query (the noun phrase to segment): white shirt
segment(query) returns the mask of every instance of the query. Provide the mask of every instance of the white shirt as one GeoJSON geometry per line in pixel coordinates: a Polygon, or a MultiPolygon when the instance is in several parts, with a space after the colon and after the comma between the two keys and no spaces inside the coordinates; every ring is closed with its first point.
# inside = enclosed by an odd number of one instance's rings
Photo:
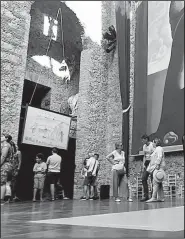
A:
{"type": "Polygon", "coordinates": [[[122,167],[125,163],[125,152],[123,151],[122,150],[120,155],[117,151],[118,150],[115,150],[106,157],[108,158],[112,156],[113,156],[113,160],[115,164],[115,165],[112,166],[112,170],[117,169],[117,164],[120,164],[122,167]]]}
{"type": "Polygon", "coordinates": [[[92,172],[92,175],[95,176],[96,176],[96,174],[99,163],[94,157],[90,157],[87,161],[87,164],[86,165],[88,169],[85,173],[85,176],[87,176],[87,172],[92,172]]]}
{"type": "Polygon", "coordinates": [[[151,160],[149,165],[147,169],[147,171],[151,172],[152,171],[155,169],[156,165],[158,165],[161,167],[159,168],[165,169],[165,164],[164,151],[162,147],[161,146],[157,146],[151,156],[151,160]]]}
{"type": "Polygon", "coordinates": [[[145,160],[151,160],[151,154],[152,154],[154,150],[153,143],[151,142],[150,141],[149,145],[144,144],[143,147],[144,156],[145,160]]]}
{"type": "Polygon", "coordinates": [[[54,154],[50,156],[49,156],[46,163],[48,166],[48,172],[60,172],[61,167],[61,163],[62,159],[61,156],[58,155],[58,154],[54,154]]]}

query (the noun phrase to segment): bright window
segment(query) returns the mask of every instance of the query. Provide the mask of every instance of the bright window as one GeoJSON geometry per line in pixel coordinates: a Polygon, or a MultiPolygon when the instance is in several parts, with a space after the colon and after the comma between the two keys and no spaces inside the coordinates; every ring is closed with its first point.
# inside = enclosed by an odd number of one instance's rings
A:
{"type": "Polygon", "coordinates": [[[51,17],[45,15],[44,18],[44,26],[43,33],[45,36],[49,36],[51,37],[52,35],[52,39],[56,41],[57,37],[58,21],[54,19],[51,17]]]}

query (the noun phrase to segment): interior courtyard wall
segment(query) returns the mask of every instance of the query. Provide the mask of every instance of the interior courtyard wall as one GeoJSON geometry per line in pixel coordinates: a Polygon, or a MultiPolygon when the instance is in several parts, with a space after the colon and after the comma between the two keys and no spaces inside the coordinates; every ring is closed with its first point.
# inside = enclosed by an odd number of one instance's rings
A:
{"type": "Polygon", "coordinates": [[[30,25],[30,10],[32,2],[28,1],[1,1],[1,131],[8,133],[12,135],[14,141],[16,142],[18,138],[19,125],[21,106],[23,87],[25,73],[28,42],[30,25]]]}
{"type": "MultiPolygon", "coordinates": [[[[87,157],[87,153],[92,151],[97,152],[100,156],[99,162],[100,160],[101,169],[98,176],[98,188],[102,185],[106,185],[111,183],[111,166],[105,159],[106,155],[114,149],[114,143],[121,141],[122,133],[122,111],[120,91],[119,81],[118,60],[118,54],[117,50],[108,54],[106,53],[104,48],[105,42],[102,41],[102,46],[94,45],[89,46],[88,48],[82,51],[81,60],[81,65],[79,89],[79,104],[78,109],[77,132],[76,161],[75,183],[74,187],[75,197],[79,197],[82,193],[83,178],[80,175],[83,160],[87,157]]],[[[103,1],[102,4],[102,34],[107,31],[109,26],[114,25],[116,28],[115,19],[115,3],[103,1]]]]}
{"type": "Polygon", "coordinates": [[[100,156],[101,169],[98,180],[102,182],[105,178],[105,172],[103,169],[103,163],[101,163],[105,160],[106,150],[106,139],[105,141],[106,133],[107,107],[107,67],[105,59],[105,54],[101,47],[95,44],[96,45],[91,45],[82,51],[81,57],[81,61],[79,89],[78,113],[77,120],[77,130],[76,153],[75,161],[76,167],[75,173],[74,192],[74,197],[78,198],[82,195],[83,185],[83,179],[80,174],[81,172],[83,160],[86,158],[89,152],[97,152],[100,156]]]}
{"type": "MultiPolygon", "coordinates": [[[[53,15],[51,17],[55,16],[55,11],[58,6],[57,4],[52,4],[50,0],[45,6],[45,11],[42,10],[40,4],[35,2],[32,6],[31,11],[31,21],[29,41],[28,48],[28,52],[26,68],[26,75],[27,79],[51,88],[50,95],[50,104],[49,108],[53,111],[68,114],[68,104],[67,102],[69,97],[78,93],[79,79],[79,70],[74,72],[69,83],[68,84],[60,77],[55,74],[52,69],[44,66],[35,61],[32,57],[39,56],[46,56],[50,40],[50,36],[47,36],[43,33],[45,25],[44,20],[44,15],[47,15],[48,12],[53,15]]],[[[59,26],[57,32],[58,35],[56,41],[52,39],[48,52],[48,56],[53,58],[55,61],[62,62],[63,58],[62,53],[62,46],[60,36],[62,31],[59,26]]],[[[72,12],[69,8],[67,13],[72,14],[72,12]]],[[[64,48],[65,54],[67,54],[68,49],[64,48]]],[[[72,45],[71,48],[75,48],[72,45]]]]}

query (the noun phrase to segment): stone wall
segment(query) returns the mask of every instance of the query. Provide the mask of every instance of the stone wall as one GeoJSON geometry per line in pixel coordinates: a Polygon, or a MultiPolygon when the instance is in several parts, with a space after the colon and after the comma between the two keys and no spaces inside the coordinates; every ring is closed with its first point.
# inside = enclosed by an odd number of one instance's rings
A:
{"type": "MultiPolygon", "coordinates": [[[[100,160],[101,169],[98,176],[98,186],[106,184],[110,184],[111,172],[111,166],[105,159],[106,155],[114,149],[114,144],[122,139],[122,112],[119,82],[118,61],[118,55],[117,51],[107,54],[104,49],[104,41],[102,41],[102,47],[92,43],[82,52],[81,59],[81,65],[79,89],[79,100],[77,124],[76,164],[74,192],[74,197],[77,198],[82,194],[82,186],[83,180],[80,176],[80,172],[82,167],[82,162],[89,152],[98,152],[100,156],[99,162],[100,160]]],[[[103,1],[102,4],[102,32],[104,33],[110,25],[114,25],[116,28],[115,19],[115,3],[103,1]]]]}
{"type": "Polygon", "coordinates": [[[29,33],[30,25],[30,16],[29,14],[31,5],[31,1],[1,1],[1,130],[8,133],[12,135],[14,141],[16,142],[18,138],[19,123],[21,106],[23,86],[25,71],[27,51],[29,33]]]}
{"type": "MultiPolygon", "coordinates": [[[[65,57],[72,57],[72,54],[75,54],[76,61],[74,74],[72,74],[71,80],[68,84],[53,72],[52,68],[48,68],[43,66],[31,58],[34,56],[46,56],[48,47],[49,46],[50,36],[46,36],[43,34],[44,24],[44,15],[49,14],[50,17],[56,18],[56,13],[60,5],[60,2],[55,2],[49,1],[44,3],[36,2],[32,5],[31,12],[31,19],[27,61],[26,70],[26,75],[27,79],[43,85],[47,86],[51,88],[50,95],[50,104],[49,108],[50,110],[63,113],[68,114],[68,105],[67,101],[70,96],[78,93],[79,87],[79,70],[80,46],[80,41],[76,46],[72,41],[68,44],[64,43],[65,57]],[[71,45],[71,49],[68,45],[72,44],[71,45]]],[[[75,41],[79,40],[80,32],[81,27],[80,27],[78,21],[75,25],[74,21],[77,21],[77,19],[72,10],[69,9],[65,4],[61,3],[61,6],[63,10],[63,17],[64,19],[63,26],[65,33],[65,40],[69,39],[73,36],[69,35],[73,33],[77,40],[75,41]],[[77,26],[74,30],[75,34],[67,29],[73,26],[77,26]],[[66,19],[70,20],[70,22],[66,24],[66,19]]],[[[61,29],[59,23],[57,33],[57,37],[56,41],[52,40],[48,53],[48,56],[52,58],[59,63],[63,61],[63,53],[61,43],[61,29]]]]}
{"type": "Polygon", "coordinates": [[[26,69],[26,73],[25,78],[28,80],[47,86],[51,88],[50,97],[50,110],[63,113],[68,113],[68,106],[67,101],[70,96],[75,94],[78,93],[79,83],[79,73],[77,72],[74,74],[70,82],[67,84],[59,77],[54,74],[50,68],[47,68],[42,66],[38,63],[28,56],[27,60],[26,69]]]}
{"type": "MultiPolygon", "coordinates": [[[[107,96],[107,120],[106,124],[107,129],[106,136],[106,155],[113,151],[115,148],[115,142],[122,142],[122,108],[120,90],[119,76],[118,59],[118,52],[117,47],[114,52],[106,53],[106,59],[108,70],[108,74],[107,81],[108,85],[107,90],[108,95],[107,96]]],[[[105,32],[109,26],[113,25],[116,30],[116,21],[115,14],[116,2],[108,2],[104,1],[102,4],[102,20],[103,18],[102,27],[102,31],[105,32]]],[[[111,184],[111,165],[104,159],[104,164],[102,168],[106,176],[105,179],[107,180],[102,180],[100,184],[111,184]]],[[[112,189],[111,192],[112,195],[112,189]]]]}
{"type": "MultiPolygon", "coordinates": [[[[79,198],[82,193],[82,186],[83,180],[80,175],[81,170],[83,161],[89,152],[96,152],[100,154],[100,163],[105,159],[106,147],[106,142],[105,138],[106,132],[107,108],[106,110],[107,98],[107,92],[106,63],[104,60],[104,51],[98,46],[94,46],[93,48],[89,48],[83,51],[81,57],[81,66],[79,88],[78,114],[77,121],[77,131],[76,154],[75,162],[76,166],[75,176],[74,195],[75,198],[79,198]]],[[[99,177],[103,180],[105,177],[105,171],[101,170],[99,177]]],[[[103,165],[101,168],[103,169],[103,165]]]]}
{"type": "Polygon", "coordinates": [[[130,100],[131,108],[129,112],[129,153],[131,153],[132,145],[132,139],[133,121],[133,111],[134,93],[134,75],[135,63],[134,65],[135,59],[135,37],[136,19],[136,8],[135,1],[131,1],[131,7],[130,24],[130,100]]]}
{"type": "MultiPolygon", "coordinates": [[[[79,70],[75,72],[69,84],[67,84],[54,74],[51,69],[42,66],[36,62],[31,57],[34,49],[29,49],[27,58],[27,52],[29,40],[30,20],[30,11],[32,2],[28,1],[15,1],[11,2],[7,1],[1,1],[1,14],[2,18],[1,25],[1,78],[1,128],[3,132],[11,133],[15,142],[17,141],[19,128],[19,121],[21,108],[24,79],[32,81],[51,88],[51,90],[46,97],[50,100],[50,104],[46,108],[57,112],[68,113],[68,106],[67,101],[70,96],[78,93],[79,85],[79,70]]],[[[38,22],[36,27],[34,23],[35,29],[42,28],[41,31],[43,30],[43,25],[38,22]]],[[[37,46],[36,42],[32,43],[32,47],[37,46]]],[[[45,97],[42,101],[45,102],[45,97]]],[[[37,13],[40,14],[39,10],[37,13]]]]}

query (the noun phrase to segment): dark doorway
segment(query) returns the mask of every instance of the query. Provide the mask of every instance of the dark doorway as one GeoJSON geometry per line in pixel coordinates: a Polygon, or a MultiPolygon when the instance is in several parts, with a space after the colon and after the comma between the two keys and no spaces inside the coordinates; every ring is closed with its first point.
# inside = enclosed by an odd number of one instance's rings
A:
{"type": "MultiPolygon", "coordinates": [[[[22,163],[20,172],[19,177],[17,183],[17,193],[18,197],[22,200],[30,200],[32,199],[33,187],[33,168],[35,161],[35,157],[37,153],[41,152],[45,155],[45,160],[47,160],[47,157],[51,155],[51,148],[37,146],[31,145],[22,144],[21,146],[22,158],[22,163]]],[[[65,196],[71,199],[73,198],[74,173],[75,169],[75,158],[76,140],[71,138],[69,140],[68,150],[59,150],[59,154],[62,158],[61,173],[61,182],[64,189],[64,192],[65,196]]],[[[46,183],[46,187],[48,188],[48,186],[46,183]]]]}
{"type": "Polygon", "coordinates": [[[65,196],[72,199],[73,197],[74,176],[75,168],[75,157],[76,143],[76,139],[72,138],[69,138],[68,150],[66,151],[61,152],[62,158],[63,158],[61,170],[61,181],[64,188],[64,192],[65,196]]]}
{"type": "MultiPolygon", "coordinates": [[[[19,175],[17,181],[17,196],[22,200],[31,200],[33,193],[33,167],[35,163],[35,158],[37,153],[43,153],[45,157],[45,162],[51,154],[51,148],[43,147],[32,145],[21,144],[24,123],[26,115],[26,105],[29,104],[36,85],[35,83],[27,80],[25,80],[24,84],[22,102],[21,114],[19,128],[19,133],[18,144],[20,145],[20,149],[22,154],[22,163],[19,175]]],[[[74,172],[75,168],[75,158],[76,140],[71,138],[69,140],[68,150],[59,150],[59,154],[62,158],[61,177],[61,182],[63,185],[65,193],[65,196],[72,199],[73,197],[74,172]]],[[[50,90],[48,87],[38,84],[33,97],[31,106],[41,108],[41,104],[43,99],[50,90]]]]}

